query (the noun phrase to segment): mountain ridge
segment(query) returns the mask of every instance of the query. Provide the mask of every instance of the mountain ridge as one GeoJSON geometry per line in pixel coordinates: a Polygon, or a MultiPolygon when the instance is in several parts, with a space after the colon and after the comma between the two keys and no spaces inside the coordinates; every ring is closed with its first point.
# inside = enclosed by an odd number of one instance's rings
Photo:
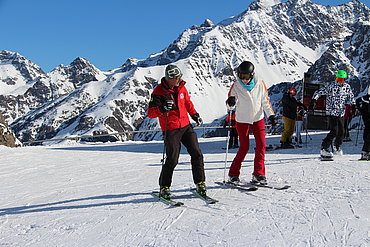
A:
{"type": "MultiPolygon", "coordinates": [[[[348,69],[357,94],[361,93],[367,85],[363,82],[370,76],[369,66],[365,56],[369,54],[368,35],[360,33],[368,30],[369,8],[357,0],[337,6],[323,6],[304,0],[282,2],[278,0],[255,1],[240,14],[215,24],[207,19],[199,26],[195,25],[183,31],[176,40],[160,52],[151,55],[146,59],[141,60],[130,58],[122,66],[107,72],[100,71],[87,60],[82,58],[77,58],[68,66],[61,65],[47,74],[41,73],[26,85],[31,86],[22,94],[16,95],[0,94],[3,115],[7,118],[19,139],[26,141],[73,135],[99,134],[158,128],[156,120],[148,119],[146,115],[150,94],[164,73],[164,67],[169,63],[174,63],[180,67],[183,72],[187,87],[197,109],[204,119],[206,124],[212,124],[215,120],[223,118],[226,112],[224,103],[228,89],[235,79],[234,70],[241,61],[250,59],[256,66],[256,71],[269,87],[284,82],[296,83],[302,79],[305,72],[313,73],[315,82],[330,81],[335,70],[342,68],[348,69]]],[[[114,136],[108,140],[126,140],[134,138],[130,133],[122,136],[114,136]]],[[[143,139],[160,138],[159,135],[138,135],[143,139]]],[[[278,102],[280,94],[270,95],[273,102],[278,102]]],[[[4,81],[1,71],[1,58],[0,61],[0,83],[4,81]]],[[[280,104],[274,104],[278,112],[280,104]]]]}

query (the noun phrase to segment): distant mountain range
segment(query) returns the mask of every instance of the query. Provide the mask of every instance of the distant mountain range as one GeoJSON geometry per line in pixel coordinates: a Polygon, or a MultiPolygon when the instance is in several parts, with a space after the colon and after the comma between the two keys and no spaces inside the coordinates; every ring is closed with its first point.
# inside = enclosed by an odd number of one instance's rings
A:
{"type": "MultiPolygon", "coordinates": [[[[275,110],[279,110],[282,95],[292,84],[299,89],[305,71],[313,74],[313,82],[325,83],[334,80],[335,70],[346,69],[350,76],[349,81],[356,95],[362,94],[370,81],[369,18],[370,11],[367,6],[356,0],[337,6],[323,6],[307,0],[293,0],[283,3],[279,0],[261,0],[253,2],[243,13],[215,24],[208,19],[201,26],[193,26],[186,30],[171,44],[165,49],[143,60],[129,59],[120,67],[106,72],[100,71],[85,58],[77,58],[68,66],[61,65],[46,74],[39,66],[17,53],[4,50],[0,52],[0,100],[1,112],[12,128],[19,140],[24,141],[66,137],[73,135],[88,135],[158,128],[157,120],[147,118],[146,113],[151,92],[163,75],[165,66],[170,63],[178,65],[182,70],[186,84],[196,108],[207,124],[212,125],[223,119],[226,113],[225,102],[228,90],[235,78],[234,70],[242,60],[250,60],[256,65],[256,71],[269,87],[269,91],[275,110]]],[[[126,140],[134,138],[131,133],[118,136],[92,138],[91,141],[113,140],[126,140]]],[[[136,134],[135,139],[147,140],[160,137],[157,133],[136,134]]]]}

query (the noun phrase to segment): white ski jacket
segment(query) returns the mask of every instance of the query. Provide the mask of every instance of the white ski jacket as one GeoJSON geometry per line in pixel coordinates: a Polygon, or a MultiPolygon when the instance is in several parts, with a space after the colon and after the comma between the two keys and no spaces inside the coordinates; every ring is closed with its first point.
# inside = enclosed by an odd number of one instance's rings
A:
{"type": "Polygon", "coordinates": [[[345,104],[351,105],[355,104],[354,96],[350,86],[348,83],[341,84],[335,81],[336,82],[329,83],[319,89],[314,94],[312,98],[316,100],[322,95],[326,95],[326,111],[328,115],[339,117],[343,117],[345,113],[345,104]]]}
{"type": "Polygon", "coordinates": [[[253,89],[249,91],[244,87],[240,84],[239,78],[232,86],[229,92],[229,96],[235,96],[237,101],[236,104],[236,121],[240,123],[245,123],[252,124],[264,118],[264,111],[269,118],[271,115],[275,115],[271,105],[266,86],[263,80],[259,80],[256,74],[254,77],[255,81],[255,85],[253,89]]]}

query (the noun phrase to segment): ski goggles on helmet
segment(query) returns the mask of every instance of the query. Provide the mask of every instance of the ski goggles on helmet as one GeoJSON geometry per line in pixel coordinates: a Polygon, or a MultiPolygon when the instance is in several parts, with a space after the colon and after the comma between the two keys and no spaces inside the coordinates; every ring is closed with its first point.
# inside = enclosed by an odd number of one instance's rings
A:
{"type": "Polygon", "coordinates": [[[248,80],[252,78],[253,76],[250,74],[245,74],[239,73],[238,76],[241,80],[248,80]]]}
{"type": "Polygon", "coordinates": [[[174,68],[172,69],[171,69],[167,71],[166,72],[166,79],[181,79],[182,75],[180,70],[178,68],[174,68]]]}
{"type": "Polygon", "coordinates": [[[345,82],[345,78],[336,77],[337,82],[344,83],[345,82]]]}

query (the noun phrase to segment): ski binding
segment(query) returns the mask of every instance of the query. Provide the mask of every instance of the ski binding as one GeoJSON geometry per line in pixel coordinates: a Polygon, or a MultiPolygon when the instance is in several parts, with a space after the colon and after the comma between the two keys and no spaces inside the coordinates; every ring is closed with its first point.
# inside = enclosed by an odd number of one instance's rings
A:
{"type": "Polygon", "coordinates": [[[254,186],[247,184],[237,184],[230,182],[217,182],[215,183],[221,185],[226,186],[232,188],[233,188],[244,191],[254,191],[258,190],[258,188],[254,186]]]}
{"type": "Polygon", "coordinates": [[[208,204],[214,204],[218,202],[219,201],[208,196],[203,196],[199,194],[196,190],[197,189],[191,189],[191,191],[194,195],[198,197],[204,201],[208,204]]]}
{"type": "Polygon", "coordinates": [[[161,201],[171,206],[177,207],[185,205],[184,204],[184,203],[170,199],[166,199],[160,196],[160,193],[158,191],[154,191],[153,190],[152,195],[157,198],[161,201]]]}

